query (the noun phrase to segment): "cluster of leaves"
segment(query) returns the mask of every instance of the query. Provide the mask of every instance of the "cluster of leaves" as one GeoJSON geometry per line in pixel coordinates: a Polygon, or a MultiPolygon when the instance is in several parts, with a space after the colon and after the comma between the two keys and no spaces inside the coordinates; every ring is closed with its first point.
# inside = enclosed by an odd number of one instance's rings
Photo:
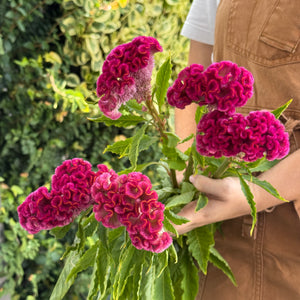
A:
{"type": "MultiPolygon", "coordinates": [[[[52,0],[3,0],[0,4],[0,149],[1,202],[0,216],[4,231],[0,251],[2,276],[6,278],[5,284],[0,287],[0,295],[9,293],[23,299],[30,295],[39,299],[47,299],[62,265],[57,259],[62,253],[63,245],[71,242],[65,238],[60,241],[55,240],[46,232],[39,233],[34,240],[19,225],[17,221],[16,208],[29,193],[41,185],[49,185],[49,176],[62,160],[75,157],[85,158],[93,164],[106,163],[119,170],[128,168],[130,164],[128,159],[121,159],[112,152],[103,152],[106,146],[113,140],[123,139],[131,134],[133,124],[129,123],[123,128],[112,126],[108,128],[101,123],[87,122],[85,114],[89,112],[93,115],[95,96],[93,92],[103,59],[114,45],[129,41],[133,36],[142,34],[155,36],[166,50],[171,47],[177,51],[171,56],[175,68],[180,68],[186,63],[187,41],[180,36],[179,32],[187,11],[183,11],[180,7],[188,7],[191,1],[187,0],[144,1],[52,0]],[[54,249],[54,254],[49,254],[47,248],[54,249]],[[26,244],[31,251],[22,251],[26,244]]],[[[153,144],[149,140],[143,158],[145,162],[150,161],[157,152],[152,150],[153,144]]],[[[164,59],[162,54],[158,59],[164,59]]],[[[69,293],[75,292],[73,288],[69,293]]]]}

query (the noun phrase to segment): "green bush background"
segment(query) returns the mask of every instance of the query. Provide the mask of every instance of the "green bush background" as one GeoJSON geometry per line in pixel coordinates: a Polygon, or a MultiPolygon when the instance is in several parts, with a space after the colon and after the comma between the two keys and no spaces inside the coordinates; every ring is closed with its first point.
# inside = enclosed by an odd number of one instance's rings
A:
{"type": "MultiPolygon", "coordinates": [[[[19,226],[16,209],[29,193],[42,185],[50,187],[50,180],[56,166],[66,159],[80,157],[89,160],[94,166],[100,163],[107,163],[118,171],[127,166],[128,162],[103,151],[107,145],[117,138],[130,135],[131,129],[123,130],[113,127],[106,128],[100,123],[88,122],[86,117],[99,113],[96,106],[95,84],[103,61],[111,49],[140,35],[152,36],[158,39],[165,51],[154,56],[158,67],[170,53],[175,75],[187,64],[188,41],[179,34],[192,0],[112,1],[88,0],[1,0],[0,5],[0,190],[0,224],[2,232],[0,247],[0,277],[7,278],[0,286],[0,296],[9,293],[13,299],[48,299],[63,264],[60,259],[66,247],[73,239],[69,236],[59,241],[46,232],[41,232],[33,237],[19,226]]],[[[84,274],[76,278],[79,284],[75,284],[68,294],[66,299],[84,299],[88,284],[88,275],[84,274]]],[[[150,148],[144,157],[151,156],[154,152],[150,148]]]]}

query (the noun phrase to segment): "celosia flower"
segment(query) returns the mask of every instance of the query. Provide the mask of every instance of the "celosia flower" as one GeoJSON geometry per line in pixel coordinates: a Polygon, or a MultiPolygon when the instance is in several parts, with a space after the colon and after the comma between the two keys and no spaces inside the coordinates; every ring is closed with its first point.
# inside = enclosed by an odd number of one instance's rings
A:
{"type": "Polygon", "coordinates": [[[255,111],[246,116],[236,113],[231,115],[215,110],[203,116],[197,127],[196,146],[199,153],[206,156],[212,156],[217,157],[225,156],[230,157],[239,155],[243,160],[251,162],[266,156],[268,160],[280,159],[287,155],[289,151],[289,138],[283,125],[277,120],[273,114],[267,111],[255,111]]]}
{"type": "Polygon", "coordinates": [[[197,127],[196,146],[198,151],[201,155],[218,157],[225,156],[229,157],[237,155],[241,150],[241,145],[245,137],[245,130],[247,123],[243,115],[239,114],[228,115],[228,114],[215,110],[211,112],[204,115],[200,121],[197,127]]]}
{"type": "Polygon", "coordinates": [[[246,117],[247,123],[246,134],[246,138],[242,144],[241,151],[245,153],[245,156],[242,158],[246,161],[254,161],[265,156],[269,160],[280,159],[287,155],[289,151],[289,137],[282,123],[271,113],[267,111],[254,111],[249,113],[246,117]]]}
{"type": "Polygon", "coordinates": [[[205,104],[212,106],[217,110],[231,114],[235,112],[235,108],[245,105],[248,99],[252,97],[253,93],[253,86],[254,80],[252,74],[244,68],[237,65],[229,61],[221,61],[223,62],[218,62],[211,65],[206,69],[204,73],[205,97],[205,104]]]}
{"type": "Polygon", "coordinates": [[[64,161],[61,165],[56,168],[55,173],[52,177],[52,189],[49,193],[46,187],[41,187],[29,195],[24,202],[18,208],[20,223],[29,233],[36,233],[42,230],[48,230],[58,226],[64,226],[68,224],[84,210],[85,210],[94,203],[92,198],[90,189],[97,175],[96,173],[92,171],[90,163],[79,158],[74,158],[74,159],[64,161]]]}
{"type": "Polygon", "coordinates": [[[204,96],[204,88],[203,84],[204,80],[203,75],[203,66],[197,64],[193,64],[190,66],[185,68],[179,73],[177,78],[172,86],[168,89],[167,96],[168,103],[172,106],[176,107],[180,109],[184,109],[188,104],[189,106],[192,102],[199,103],[201,100],[204,101],[203,94],[204,96]]]}
{"type": "Polygon", "coordinates": [[[48,191],[47,187],[40,187],[35,191],[29,194],[25,200],[17,209],[21,226],[29,232],[29,233],[34,234],[38,233],[40,230],[52,228],[53,218],[56,214],[56,210],[51,204],[52,195],[48,191]]]}
{"type": "Polygon", "coordinates": [[[95,217],[97,220],[102,222],[104,226],[111,228],[115,228],[122,225],[125,226],[135,246],[138,245],[137,248],[155,252],[160,252],[166,249],[172,243],[172,239],[167,233],[163,231],[164,205],[158,201],[158,196],[156,192],[152,190],[151,182],[149,178],[141,173],[137,172],[133,172],[126,175],[119,176],[113,171],[107,171],[98,176],[92,188],[92,195],[97,203],[94,207],[95,217]]]}
{"type": "Polygon", "coordinates": [[[112,119],[118,119],[121,115],[119,108],[130,99],[136,99],[139,103],[144,100],[148,99],[151,95],[151,79],[154,62],[153,54],[163,49],[155,38],[151,37],[139,36],[129,43],[120,45],[112,50],[105,60],[102,68],[102,72],[97,81],[97,94],[100,98],[98,105],[101,111],[108,117],[112,119]]]}

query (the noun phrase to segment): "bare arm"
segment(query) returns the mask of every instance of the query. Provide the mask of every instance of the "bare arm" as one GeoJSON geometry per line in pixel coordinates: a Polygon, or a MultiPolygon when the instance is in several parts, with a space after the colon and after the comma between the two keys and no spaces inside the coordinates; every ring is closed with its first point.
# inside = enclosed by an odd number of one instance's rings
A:
{"type": "MultiPolygon", "coordinates": [[[[197,227],[212,223],[250,214],[250,208],[240,186],[239,179],[231,177],[220,179],[212,179],[199,175],[191,177],[191,181],[197,189],[203,192],[208,196],[209,200],[208,204],[202,209],[195,213],[196,201],[192,202],[185,206],[179,214],[190,220],[191,222],[175,227],[180,235],[197,227]]],[[[300,178],[300,150],[298,150],[264,173],[260,175],[260,179],[265,180],[272,184],[278,191],[280,195],[289,201],[295,201],[300,202],[300,190],[299,186],[300,178]]],[[[283,204],[284,202],[274,197],[258,186],[250,183],[250,187],[257,207],[257,211],[261,211],[273,206],[283,204]]]]}
{"type": "MultiPolygon", "coordinates": [[[[175,129],[176,133],[181,139],[185,138],[191,134],[196,132],[196,125],[194,121],[195,119],[195,114],[197,106],[196,104],[191,104],[193,105],[188,106],[183,110],[179,109],[175,109],[175,129]]],[[[189,57],[188,64],[190,65],[195,63],[203,65],[206,69],[211,63],[211,58],[213,47],[212,45],[205,44],[195,41],[191,40],[190,45],[189,57]]],[[[191,140],[187,142],[178,146],[178,149],[184,152],[187,148],[191,146],[192,141],[191,140]]]]}

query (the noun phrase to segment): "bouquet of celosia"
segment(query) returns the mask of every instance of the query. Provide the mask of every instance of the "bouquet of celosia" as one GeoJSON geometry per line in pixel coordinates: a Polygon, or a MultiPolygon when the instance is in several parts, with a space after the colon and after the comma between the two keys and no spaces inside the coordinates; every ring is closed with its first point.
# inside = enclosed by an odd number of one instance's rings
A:
{"type": "Polygon", "coordinates": [[[271,185],[252,176],[252,172],[263,171],[273,165],[269,161],[282,158],[289,152],[288,136],[278,118],[285,107],[280,108],[272,113],[267,111],[255,111],[246,116],[235,112],[235,108],[243,106],[253,94],[253,77],[247,70],[227,61],[212,64],[205,71],[201,65],[194,64],[181,71],[173,84],[168,89],[171,72],[170,57],[160,68],[152,88],[152,72],[154,64],[154,54],[162,49],[157,40],[151,37],[137,37],[132,42],[121,45],[112,50],[103,65],[102,72],[97,82],[98,105],[103,114],[89,120],[104,123],[108,126],[128,127],[134,125],[137,129],[133,136],[109,146],[105,150],[130,158],[131,167],[126,170],[113,170],[100,163],[94,171],[90,163],[79,158],[67,160],[57,167],[51,181],[51,192],[45,187],[39,188],[28,196],[18,209],[20,223],[28,232],[34,234],[42,230],[50,230],[59,238],[66,234],[75,218],[79,216],[78,229],[74,242],[65,252],[65,266],[50,299],[62,299],[79,273],[89,268],[93,268],[87,299],[140,299],[194,299],[198,290],[198,271],[206,272],[208,261],[220,268],[235,283],[230,267],[214,247],[214,233],[217,227],[213,224],[199,228],[179,237],[172,224],[180,225],[189,221],[176,214],[181,207],[193,200],[197,200],[197,210],[202,208],[209,200],[189,182],[189,175],[198,173],[217,178],[232,176],[239,177],[242,189],[250,205],[254,227],[256,219],[255,202],[246,181],[252,181],[284,201],[271,185]],[[198,125],[193,146],[183,153],[176,148],[178,144],[193,138],[194,134],[182,141],[171,131],[168,123],[170,105],[182,109],[193,102],[199,105],[195,118],[198,125]],[[156,142],[160,150],[160,160],[144,164],[138,164],[138,154],[156,142]],[[151,165],[158,165],[159,176],[154,189],[149,178],[142,173],[151,165]],[[177,182],[176,171],[184,171],[183,182],[177,182]]]}

